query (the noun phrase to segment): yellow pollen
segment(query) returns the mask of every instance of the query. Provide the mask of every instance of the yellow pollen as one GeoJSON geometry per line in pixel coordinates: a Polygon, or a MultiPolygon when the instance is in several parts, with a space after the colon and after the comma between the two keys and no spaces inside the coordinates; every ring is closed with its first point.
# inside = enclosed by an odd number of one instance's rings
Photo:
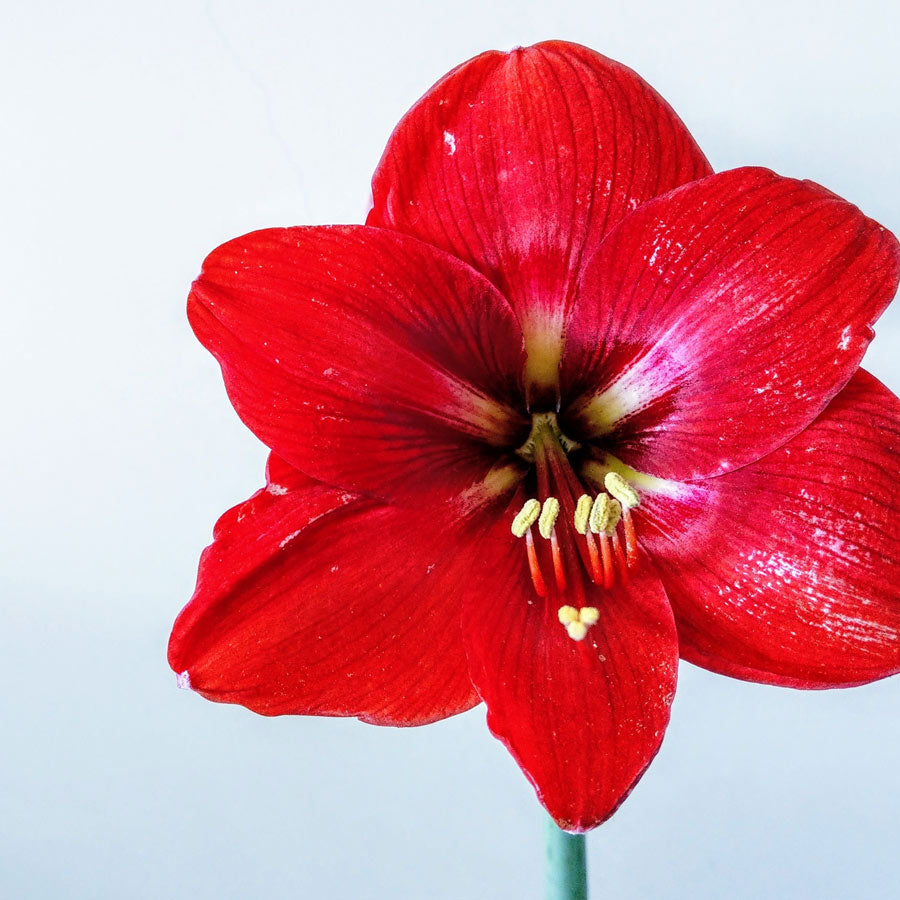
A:
{"type": "Polygon", "coordinates": [[[607,494],[601,492],[594,501],[591,511],[589,522],[592,533],[610,535],[615,531],[622,514],[622,506],[607,494]]]}
{"type": "Polygon", "coordinates": [[[639,506],[640,501],[639,495],[634,489],[622,476],[615,472],[611,471],[606,474],[604,481],[605,487],[609,494],[621,503],[624,508],[629,509],[639,506]]]}
{"type": "Polygon", "coordinates": [[[514,518],[511,526],[511,530],[514,535],[519,538],[523,537],[538,519],[541,512],[541,506],[538,500],[533,498],[526,501],[519,513],[514,518]]]}
{"type": "Polygon", "coordinates": [[[539,531],[542,537],[549,540],[551,538],[560,509],[560,505],[558,499],[554,497],[548,497],[544,502],[538,523],[539,531]]]}
{"type": "Polygon", "coordinates": [[[595,607],[584,607],[579,610],[569,605],[564,605],[558,609],[558,617],[560,622],[566,629],[568,636],[572,639],[578,641],[582,640],[586,637],[589,627],[597,622],[599,618],[599,610],[595,607]]]}
{"type": "Polygon", "coordinates": [[[583,494],[578,498],[574,515],[574,522],[575,528],[578,533],[583,535],[587,533],[592,505],[592,500],[589,495],[583,494]]]}

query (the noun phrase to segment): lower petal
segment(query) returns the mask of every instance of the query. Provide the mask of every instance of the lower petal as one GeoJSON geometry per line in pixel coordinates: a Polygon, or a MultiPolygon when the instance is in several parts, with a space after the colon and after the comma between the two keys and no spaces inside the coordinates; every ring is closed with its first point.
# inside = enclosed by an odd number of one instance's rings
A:
{"type": "Polygon", "coordinates": [[[170,641],[168,661],[183,681],[209,699],[240,704],[265,715],[304,714],[355,716],[377,724],[419,725],[463,711],[479,702],[469,679],[459,625],[459,558],[421,514],[376,503],[312,481],[274,457],[269,462],[269,486],[224,515],[216,526],[213,543],[202,555],[195,594],[176,621],[170,641]]]}
{"type": "Polygon", "coordinates": [[[630,582],[607,591],[571,585],[565,598],[541,600],[532,585],[524,547],[509,533],[508,522],[503,520],[487,540],[479,543],[479,561],[468,582],[463,609],[463,629],[472,680],[488,708],[488,724],[492,732],[505,744],[536,789],[538,797],[562,829],[584,832],[606,820],[626,797],[660,747],[676,685],[678,647],[674,621],[659,579],[649,569],[635,574],[630,582]],[[564,602],[595,605],[600,616],[583,640],[572,640],[558,618],[559,606],[564,602]]]}
{"type": "Polygon", "coordinates": [[[900,401],[870,375],[861,370],[812,425],[776,452],[731,474],[681,487],[674,495],[644,494],[642,541],[657,563],[677,618],[682,657],[709,669],[748,680],[804,688],[844,686],[864,683],[900,672],[900,487],[896,478],[900,464],[900,401]]]}

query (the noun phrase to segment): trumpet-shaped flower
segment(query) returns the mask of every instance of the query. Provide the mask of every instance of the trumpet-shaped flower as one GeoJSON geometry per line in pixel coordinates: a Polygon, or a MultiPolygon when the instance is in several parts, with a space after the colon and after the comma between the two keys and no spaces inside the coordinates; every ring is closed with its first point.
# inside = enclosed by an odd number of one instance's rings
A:
{"type": "Polygon", "coordinates": [[[860,684],[900,671],[899,484],[900,402],[859,365],[874,323],[896,291],[900,266],[896,239],[850,204],[818,186],[750,167],[714,174],[685,127],[661,98],[633,72],[582,47],[556,42],[476,57],[438,82],[398,124],[375,174],[368,225],[261,230],[230,242],[211,253],[189,296],[189,318],[198,337],[220,362],[230,399],[244,422],[271,448],[266,487],[222,517],[201,560],[196,593],[175,624],[169,654],[172,667],[201,695],[268,714],[352,715],[377,724],[419,725],[486,703],[489,728],[504,742],[562,828],[584,831],[610,816],[659,749],[674,694],[678,657],[741,679],[808,688],[860,684]]]}

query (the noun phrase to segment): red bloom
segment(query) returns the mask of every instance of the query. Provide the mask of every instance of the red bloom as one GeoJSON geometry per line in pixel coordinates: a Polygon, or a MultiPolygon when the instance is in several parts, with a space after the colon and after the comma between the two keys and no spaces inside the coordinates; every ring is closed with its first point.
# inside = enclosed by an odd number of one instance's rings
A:
{"type": "Polygon", "coordinates": [[[233,240],[210,254],[188,300],[191,325],[222,366],[226,387],[239,416],[272,449],[265,488],[221,518],[201,560],[196,593],[174,625],[170,663],[202,695],[269,714],[353,715],[378,724],[421,725],[486,702],[490,729],[506,744],[561,827],[584,831],[611,815],[659,748],[669,715],[679,656],[724,674],[798,688],[859,684],[900,671],[898,469],[900,401],[858,367],[876,320],[897,289],[900,254],[895,238],[848,203],[818,186],[750,168],[715,174],[665,101],[631,71],[579,46],[551,42],[508,54],[487,53],[458,68],[435,86],[400,123],[373,178],[374,206],[366,226],[272,229],[233,240]]]}

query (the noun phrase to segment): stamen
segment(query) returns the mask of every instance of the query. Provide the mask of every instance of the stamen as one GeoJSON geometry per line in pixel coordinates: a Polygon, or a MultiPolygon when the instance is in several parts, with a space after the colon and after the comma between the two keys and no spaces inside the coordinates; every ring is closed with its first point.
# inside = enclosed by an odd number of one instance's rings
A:
{"type": "Polygon", "coordinates": [[[566,581],[562,558],[555,528],[551,534],[551,548],[555,579],[560,592],[564,591],[566,587],[566,581]]]}
{"type": "Polygon", "coordinates": [[[593,582],[599,585],[603,580],[599,551],[590,527],[590,518],[594,502],[588,494],[582,494],[577,501],[574,516],[574,523],[576,531],[580,534],[585,535],[590,564],[590,574],[593,582]]]}
{"type": "Polygon", "coordinates": [[[544,598],[548,596],[548,590],[540,568],[533,537],[530,527],[525,534],[527,556],[532,580],[535,590],[539,597],[544,598]]]}
{"type": "Polygon", "coordinates": [[[589,519],[591,531],[597,534],[612,534],[617,526],[622,514],[622,507],[607,494],[602,493],[597,496],[592,507],[589,519]]]}
{"type": "MultiPolygon", "coordinates": [[[[622,508],[619,502],[612,499],[607,493],[600,493],[595,500],[590,515],[590,525],[591,531],[599,535],[603,575],[602,582],[605,589],[610,589],[615,582],[615,570],[613,564],[610,542],[610,536],[615,534],[616,529],[622,515],[622,508]]],[[[596,582],[600,583],[599,572],[596,582]]]]}
{"type": "Polygon", "coordinates": [[[551,539],[560,510],[560,505],[558,499],[554,497],[548,497],[544,502],[538,522],[539,531],[542,537],[546,539],[551,539]]]}
{"type": "MultiPolygon", "coordinates": [[[[548,596],[548,590],[541,571],[533,536],[532,527],[541,515],[541,505],[538,500],[532,498],[527,500],[518,514],[514,517],[511,527],[512,533],[519,538],[524,537],[526,542],[526,551],[531,577],[536,593],[542,598],[548,596]]],[[[557,565],[556,558],[558,554],[558,547],[554,555],[554,569],[557,565]]]]}
{"type": "Polygon", "coordinates": [[[548,497],[544,502],[538,523],[539,532],[543,538],[550,540],[555,578],[559,590],[564,592],[566,585],[565,573],[558,540],[555,528],[561,505],[556,497],[548,497]]]}
{"type": "Polygon", "coordinates": [[[519,513],[514,518],[511,527],[512,533],[518,538],[524,537],[534,523],[537,521],[541,511],[541,506],[538,500],[533,498],[526,501],[519,513]]]}
{"type": "Polygon", "coordinates": [[[629,568],[633,568],[637,565],[638,559],[638,547],[632,514],[630,508],[625,507],[623,513],[623,523],[625,538],[627,564],[629,568]]]}
{"type": "Polygon", "coordinates": [[[607,491],[613,497],[620,502],[623,508],[628,509],[636,507],[640,504],[640,499],[638,494],[630,484],[616,472],[611,471],[606,474],[604,480],[604,484],[607,491]]]}
{"type": "Polygon", "coordinates": [[[615,557],[623,583],[627,583],[629,579],[628,572],[628,566],[625,553],[616,531],[612,535],[612,546],[615,557]]]}
{"type": "Polygon", "coordinates": [[[577,499],[574,517],[574,522],[575,528],[578,533],[583,535],[588,533],[589,521],[591,511],[593,503],[592,498],[587,494],[583,494],[577,499]]]}
{"type": "Polygon", "coordinates": [[[615,573],[613,564],[612,551],[610,541],[610,537],[606,534],[600,534],[600,543],[603,567],[603,584],[606,589],[610,589],[614,585],[615,579],[615,573]]]}
{"type": "Polygon", "coordinates": [[[604,582],[604,578],[600,558],[600,554],[593,534],[588,530],[585,535],[589,556],[592,582],[599,585],[604,582]]]}
{"type": "Polygon", "coordinates": [[[638,563],[638,545],[631,510],[640,504],[640,498],[636,490],[623,478],[618,473],[611,471],[605,475],[604,483],[607,491],[621,503],[623,511],[623,525],[625,536],[627,567],[634,568],[638,563]]]}

